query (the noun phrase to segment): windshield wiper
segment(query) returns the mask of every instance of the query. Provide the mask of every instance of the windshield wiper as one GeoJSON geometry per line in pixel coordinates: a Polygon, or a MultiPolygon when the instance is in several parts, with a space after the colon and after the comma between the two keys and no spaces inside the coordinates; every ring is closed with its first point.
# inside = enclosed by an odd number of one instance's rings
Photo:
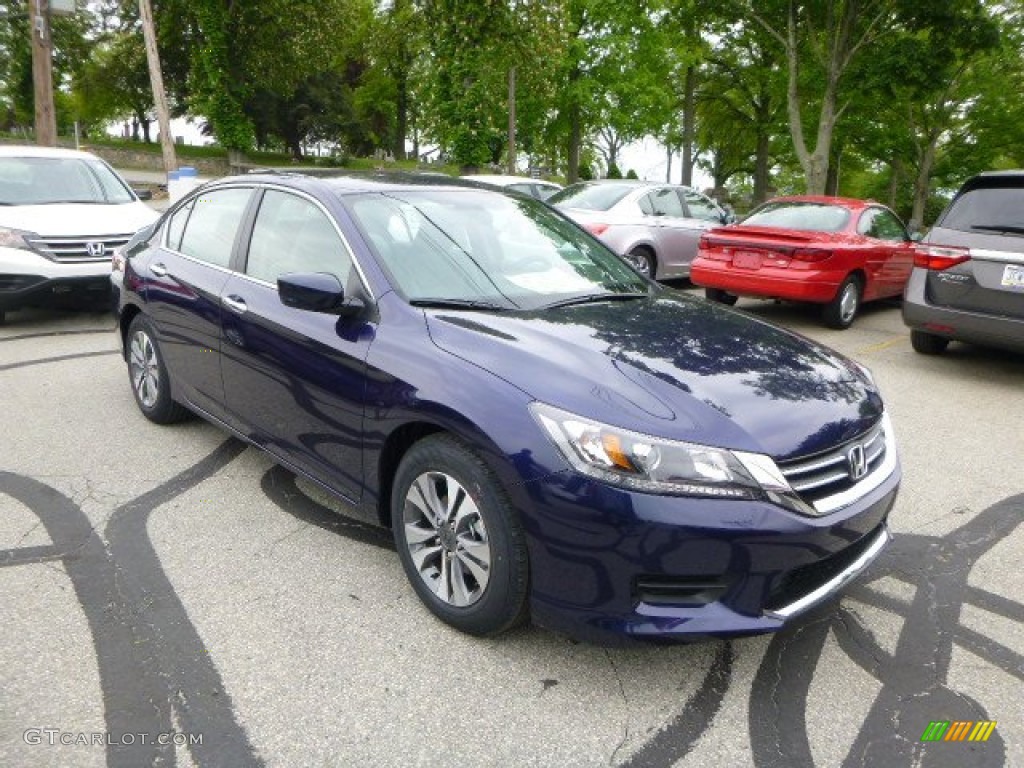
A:
{"type": "Polygon", "coordinates": [[[630,292],[626,293],[610,293],[588,294],[569,298],[544,305],[544,309],[589,303],[597,303],[605,301],[616,301],[631,300],[647,298],[650,294],[641,292],[630,292]]]}
{"type": "Polygon", "coordinates": [[[1018,234],[1024,234],[1024,226],[987,224],[976,224],[971,226],[971,229],[1018,234]]]}
{"type": "Polygon", "coordinates": [[[504,311],[512,308],[482,300],[462,299],[440,298],[418,298],[409,301],[410,305],[417,307],[430,308],[439,308],[504,311]]]}

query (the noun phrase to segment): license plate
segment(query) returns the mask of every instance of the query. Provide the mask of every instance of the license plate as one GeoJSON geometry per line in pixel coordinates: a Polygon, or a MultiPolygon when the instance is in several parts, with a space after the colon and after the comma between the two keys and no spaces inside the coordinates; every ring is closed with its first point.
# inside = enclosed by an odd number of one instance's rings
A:
{"type": "Polygon", "coordinates": [[[733,265],[738,268],[749,269],[759,269],[762,265],[762,257],[760,253],[749,251],[735,251],[733,257],[733,265]]]}
{"type": "Polygon", "coordinates": [[[1006,265],[1002,276],[1001,285],[1007,287],[1020,288],[1024,288],[1024,266],[1012,265],[1006,265]]]}

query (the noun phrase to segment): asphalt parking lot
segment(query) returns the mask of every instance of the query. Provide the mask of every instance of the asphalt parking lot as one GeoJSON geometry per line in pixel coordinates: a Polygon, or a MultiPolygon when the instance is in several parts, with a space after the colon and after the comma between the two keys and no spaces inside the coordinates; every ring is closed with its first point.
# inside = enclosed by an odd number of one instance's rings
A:
{"type": "Polygon", "coordinates": [[[0,766],[402,766],[435,764],[477,766],[1024,766],[1024,725],[1020,698],[1024,676],[1024,474],[1024,356],[957,345],[937,359],[913,354],[896,305],[869,307],[849,331],[825,330],[811,310],[743,300],[739,307],[823,341],[873,368],[897,429],[905,479],[890,522],[897,538],[869,573],[840,599],[817,609],[778,635],[684,646],[601,649],[530,627],[493,641],[465,637],[430,617],[407,584],[388,535],[337,515],[324,499],[259,453],[199,420],[161,429],[145,420],[135,408],[109,316],[100,313],[33,310],[10,315],[0,337],[0,766]],[[996,721],[988,742],[921,742],[930,721],[996,721]]]}

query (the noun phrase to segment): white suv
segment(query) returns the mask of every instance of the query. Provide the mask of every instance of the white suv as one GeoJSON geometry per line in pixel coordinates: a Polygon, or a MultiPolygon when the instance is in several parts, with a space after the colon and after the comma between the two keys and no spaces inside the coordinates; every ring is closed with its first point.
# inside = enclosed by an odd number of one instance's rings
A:
{"type": "Polygon", "coordinates": [[[0,145],[0,323],[7,311],[43,301],[56,294],[82,290],[101,300],[110,295],[111,258],[114,250],[124,245],[137,230],[152,223],[159,215],[142,201],[116,172],[102,160],[86,152],[30,146],[0,145]]]}

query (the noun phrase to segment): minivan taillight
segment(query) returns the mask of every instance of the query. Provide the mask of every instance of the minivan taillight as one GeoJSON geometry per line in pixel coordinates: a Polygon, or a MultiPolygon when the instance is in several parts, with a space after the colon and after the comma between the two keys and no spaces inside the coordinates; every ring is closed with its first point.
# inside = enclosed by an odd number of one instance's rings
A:
{"type": "Polygon", "coordinates": [[[967,261],[971,258],[970,249],[965,247],[936,245],[919,243],[915,245],[914,266],[934,271],[941,271],[967,261]]]}

